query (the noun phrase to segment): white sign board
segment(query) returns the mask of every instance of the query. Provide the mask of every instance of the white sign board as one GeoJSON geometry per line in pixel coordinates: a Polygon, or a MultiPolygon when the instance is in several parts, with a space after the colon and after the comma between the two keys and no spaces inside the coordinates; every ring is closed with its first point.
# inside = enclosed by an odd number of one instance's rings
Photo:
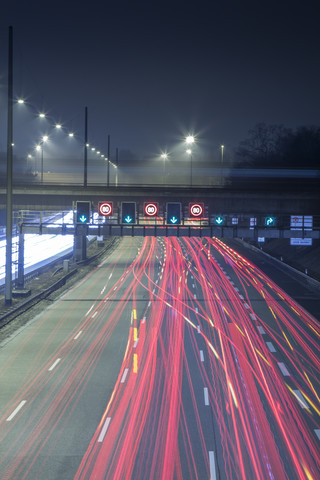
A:
{"type": "Polygon", "coordinates": [[[290,245],[301,246],[311,246],[312,244],[312,238],[290,238],[290,245]]]}

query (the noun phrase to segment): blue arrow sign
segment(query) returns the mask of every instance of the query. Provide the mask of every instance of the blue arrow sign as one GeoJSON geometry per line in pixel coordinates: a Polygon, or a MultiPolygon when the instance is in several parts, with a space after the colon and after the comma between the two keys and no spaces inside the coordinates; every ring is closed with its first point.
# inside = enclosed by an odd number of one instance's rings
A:
{"type": "Polygon", "coordinates": [[[223,223],[223,218],[221,217],[217,217],[215,220],[216,223],[219,224],[223,223]]]}
{"type": "Polygon", "coordinates": [[[172,218],[171,216],[170,222],[174,224],[179,220],[174,216],[172,218]]]}
{"type": "Polygon", "coordinates": [[[85,215],[81,215],[83,216],[79,217],[79,219],[82,223],[86,222],[87,218],[85,215]]]}
{"type": "Polygon", "coordinates": [[[272,217],[268,217],[270,218],[267,218],[266,224],[269,226],[274,223],[272,222],[274,221],[272,217]]]}
{"type": "Polygon", "coordinates": [[[126,223],[131,223],[132,221],[132,219],[129,215],[124,219],[126,223]]]}

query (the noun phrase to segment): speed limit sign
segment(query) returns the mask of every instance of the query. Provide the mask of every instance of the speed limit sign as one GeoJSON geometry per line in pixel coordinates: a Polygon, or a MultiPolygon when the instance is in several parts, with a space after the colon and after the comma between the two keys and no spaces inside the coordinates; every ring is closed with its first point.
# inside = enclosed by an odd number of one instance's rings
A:
{"type": "Polygon", "coordinates": [[[113,203],[111,202],[99,202],[98,211],[99,209],[99,214],[103,216],[108,216],[112,214],[113,207],[113,203]]]}
{"type": "Polygon", "coordinates": [[[202,203],[193,203],[195,204],[190,204],[189,209],[190,216],[195,217],[200,217],[202,216],[204,211],[204,207],[202,203]]]}
{"type": "Polygon", "coordinates": [[[148,203],[145,203],[144,206],[144,211],[145,215],[150,216],[156,216],[158,213],[158,203],[152,202],[148,203]]]}

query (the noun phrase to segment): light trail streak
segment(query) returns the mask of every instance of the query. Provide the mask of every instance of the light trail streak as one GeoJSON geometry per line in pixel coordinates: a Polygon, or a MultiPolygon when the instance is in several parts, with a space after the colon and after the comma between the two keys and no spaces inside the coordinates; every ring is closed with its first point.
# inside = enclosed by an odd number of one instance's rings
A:
{"type": "MultiPolygon", "coordinates": [[[[24,445],[20,456],[5,465],[4,472],[14,479],[26,478],[32,468],[26,459],[39,457],[47,440],[61,425],[63,415],[72,410],[81,397],[99,359],[111,340],[114,329],[123,316],[127,317],[128,331],[127,346],[114,388],[75,476],[75,480],[159,479],[163,480],[216,478],[225,479],[316,479],[320,470],[319,425],[319,392],[320,372],[319,323],[291,299],[288,295],[252,264],[217,239],[205,238],[180,239],[172,237],[160,239],[146,237],[137,256],[132,264],[124,266],[122,278],[106,289],[104,297],[94,302],[89,312],[81,318],[64,344],[56,348],[47,360],[46,369],[58,358],[65,359],[59,366],[59,384],[49,386],[41,368],[37,369],[11,402],[17,406],[22,398],[30,401],[36,390],[41,396],[41,414],[36,431],[32,428],[35,412],[26,421],[21,433],[31,445],[24,445]],[[121,299],[112,305],[113,301],[122,284],[121,299]],[[81,342],[73,342],[81,330],[81,342]],[[49,417],[51,428],[46,428],[49,417]]],[[[100,275],[104,285],[111,279],[108,266],[100,275]]],[[[8,457],[14,453],[15,442],[8,450],[8,457]]],[[[11,412],[8,408],[1,417],[6,420],[11,412]]],[[[97,283],[97,291],[101,292],[101,285],[97,283]]],[[[0,440],[5,440],[5,434],[0,434],[0,440]]],[[[83,293],[88,293],[84,282],[83,293]]]]}

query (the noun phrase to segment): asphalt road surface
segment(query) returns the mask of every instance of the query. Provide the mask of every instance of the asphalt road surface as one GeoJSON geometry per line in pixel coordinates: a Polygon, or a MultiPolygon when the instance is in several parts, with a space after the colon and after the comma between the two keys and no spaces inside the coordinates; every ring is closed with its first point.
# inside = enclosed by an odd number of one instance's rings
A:
{"type": "Polygon", "coordinates": [[[124,238],[119,248],[104,262],[3,345],[0,350],[0,479],[98,479],[213,479],[320,479],[320,388],[319,322],[262,271],[218,239],[200,238],[124,238]]]}

